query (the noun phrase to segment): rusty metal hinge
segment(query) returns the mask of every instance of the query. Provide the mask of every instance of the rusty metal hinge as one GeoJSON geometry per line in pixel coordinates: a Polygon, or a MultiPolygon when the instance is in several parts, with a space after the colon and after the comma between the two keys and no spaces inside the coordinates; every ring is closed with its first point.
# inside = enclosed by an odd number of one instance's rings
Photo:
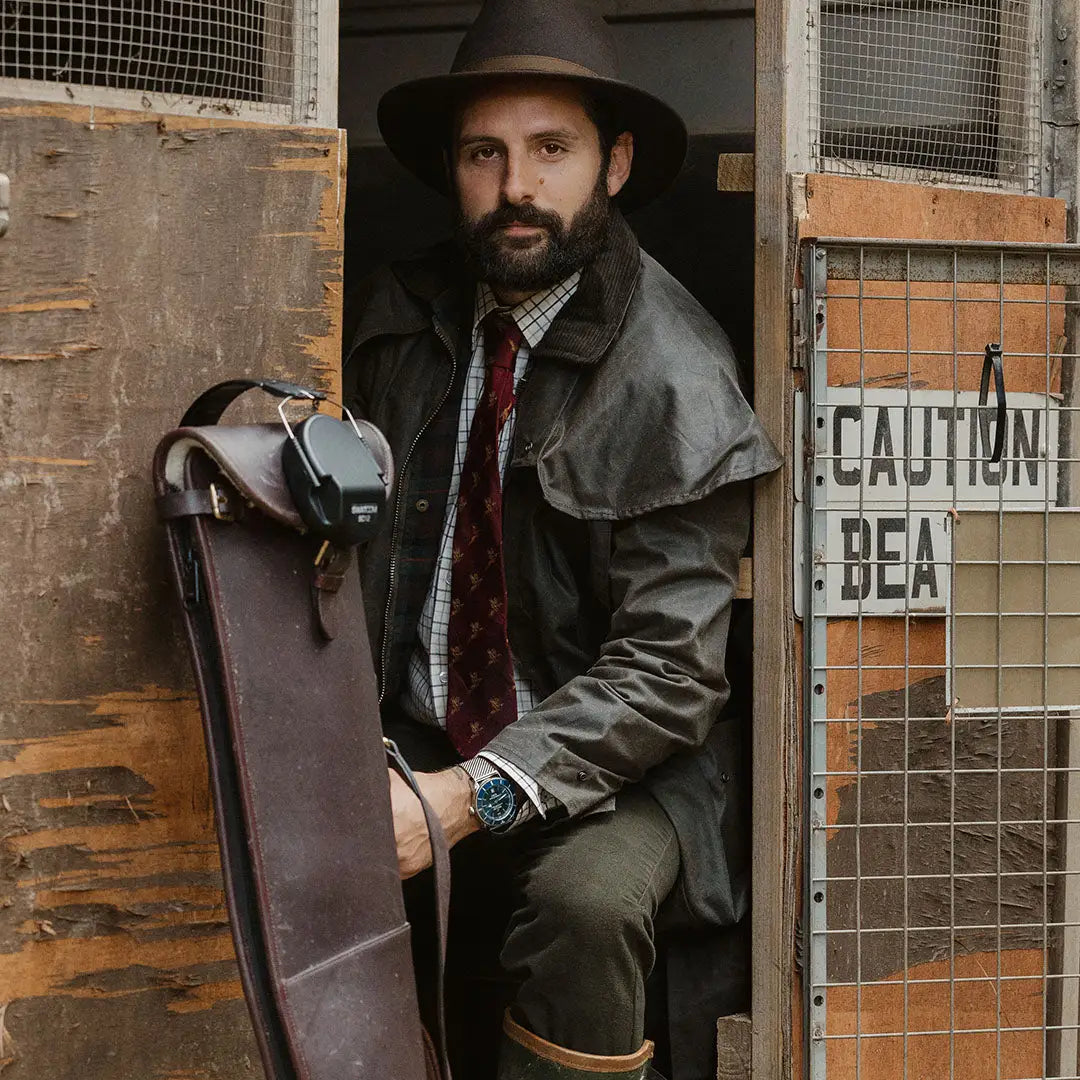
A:
{"type": "Polygon", "coordinates": [[[807,346],[807,340],[805,326],[805,291],[801,288],[792,288],[791,293],[791,333],[792,367],[799,370],[805,366],[805,358],[804,353],[807,346]]]}

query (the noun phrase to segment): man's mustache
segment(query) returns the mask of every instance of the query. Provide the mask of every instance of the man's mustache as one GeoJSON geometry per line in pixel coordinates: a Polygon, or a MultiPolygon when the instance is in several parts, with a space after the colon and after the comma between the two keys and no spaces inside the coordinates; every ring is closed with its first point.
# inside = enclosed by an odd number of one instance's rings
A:
{"type": "Polygon", "coordinates": [[[477,233],[486,239],[501,228],[518,224],[528,226],[545,228],[556,235],[561,235],[562,223],[557,213],[540,209],[529,203],[524,203],[518,206],[510,205],[500,207],[484,216],[475,227],[477,233]]]}

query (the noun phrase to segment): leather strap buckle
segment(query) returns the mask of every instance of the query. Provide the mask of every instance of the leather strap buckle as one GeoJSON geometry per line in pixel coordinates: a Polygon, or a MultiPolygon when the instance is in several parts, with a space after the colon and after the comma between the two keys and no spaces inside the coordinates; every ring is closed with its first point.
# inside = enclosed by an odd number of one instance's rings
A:
{"type": "Polygon", "coordinates": [[[334,547],[329,541],[324,541],[314,559],[314,584],[317,590],[324,593],[336,594],[340,588],[351,562],[351,549],[342,549],[334,547]]]}
{"type": "Polygon", "coordinates": [[[214,483],[210,483],[209,488],[212,514],[215,519],[226,522],[232,522],[236,521],[236,514],[231,510],[229,496],[214,483]]]}
{"type": "Polygon", "coordinates": [[[329,541],[324,541],[315,557],[313,566],[312,597],[319,630],[327,641],[333,640],[337,634],[338,624],[343,615],[336,598],[345,580],[345,576],[352,564],[352,549],[335,548],[329,541]]]}

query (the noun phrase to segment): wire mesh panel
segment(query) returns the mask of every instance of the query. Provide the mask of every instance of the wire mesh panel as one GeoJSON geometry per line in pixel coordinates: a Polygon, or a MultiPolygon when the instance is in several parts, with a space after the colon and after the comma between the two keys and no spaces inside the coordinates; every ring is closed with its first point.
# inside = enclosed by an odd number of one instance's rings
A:
{"type": "Polygon", "coordinates": [[[817,169],[828,172],[858,172],[902,179],[941,179],[964,184],[1029,192],[1037,190],[1040,86],[1037,43],[1042,20],[1040,0],[820,0],[810,60],[817,91],[810,95],[817,169]]]}
{"type": "Polygon", "coordinates": [[[215,115],[241,115],[292,122],[316,121],[320,108],[319,67],[330,59],[319,55],[319,0],[11,0],[0,0],[0,95],[16,92],[79,102],[92,102],[215,115]]]}
{"type": "Polygon", "coordinates": [[[807,1027],[812,1078],[1011,1080],[1077,1076],[1080,1023],[1080,477],[1076,438],[1080,391],[1076,381],[1080,247],[974,244],[945,248],[913,243],[823,240],[808,249],[805,269],[814,331],[809,347],[805,445],[811,450],[799,490],[808,762],[807,1027]]]}

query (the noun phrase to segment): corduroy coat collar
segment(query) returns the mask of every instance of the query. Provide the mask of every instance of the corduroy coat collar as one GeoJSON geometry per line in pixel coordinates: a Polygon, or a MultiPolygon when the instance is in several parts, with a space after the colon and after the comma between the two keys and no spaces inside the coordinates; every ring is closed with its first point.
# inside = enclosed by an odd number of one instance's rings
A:
{"type": "MultiPolygon", "coordinates": [[[[582,269],[581,280],[575,294],[564,307],[532,355],[537,359],[549,359],[586,366],[596,364],[609,348],[622,323],[641,272],[641,252],[636,238],[620,213],[613,209],[605,243],[596,258],[582,269]]],[[[419,331],[429,324],[432,310],[455,339],[470,310],[477,282],[466,273],[460,250],[454,242],[447,242],[415,258],[396,265],[393,271],[401,287],[397,290],[373,289],[360,319],[354,347],[380,334],[405,334],[419,331]]]]}

